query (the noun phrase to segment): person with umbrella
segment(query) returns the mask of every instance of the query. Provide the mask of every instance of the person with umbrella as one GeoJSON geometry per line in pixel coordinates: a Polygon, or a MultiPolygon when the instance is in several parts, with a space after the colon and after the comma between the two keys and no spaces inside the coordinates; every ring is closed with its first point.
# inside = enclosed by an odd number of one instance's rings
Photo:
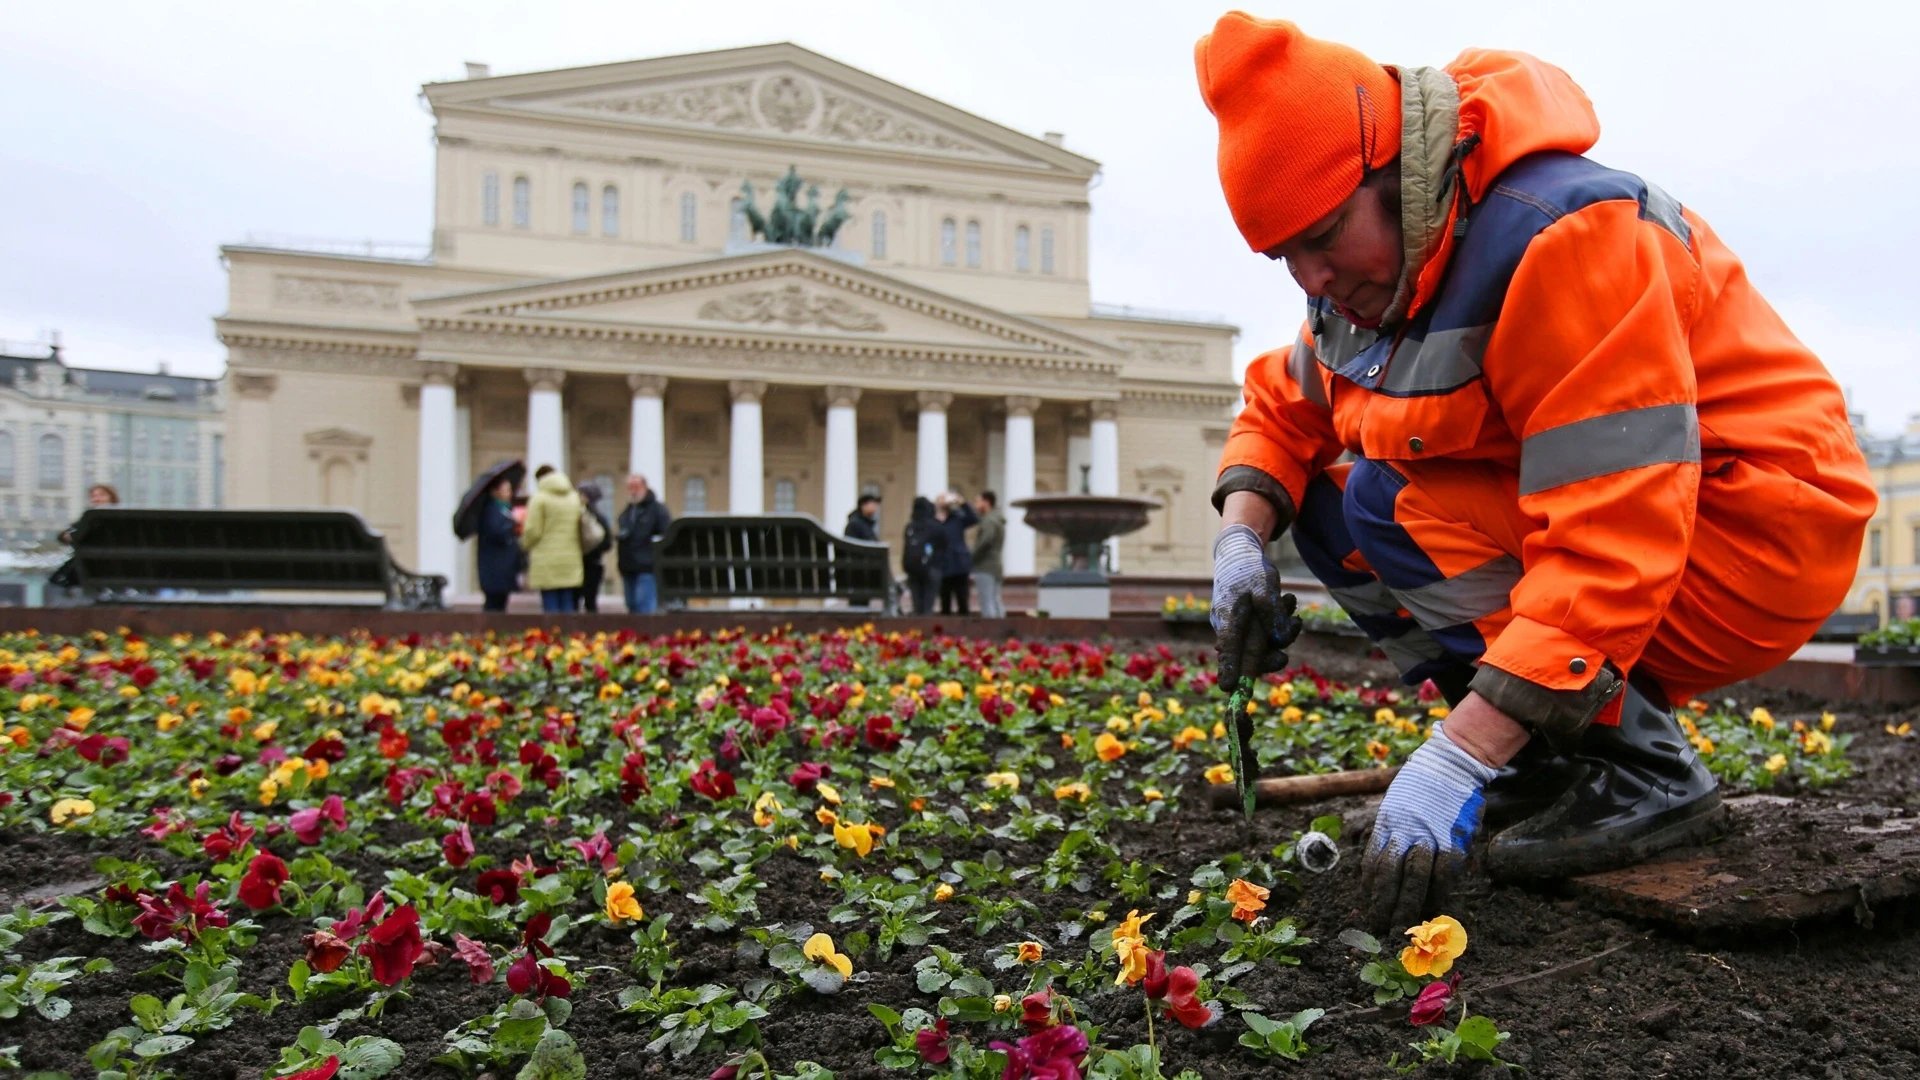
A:
{"type": "Polygon", "coordinates": [[[458,504],[452,524],[457,539],[478,538],[476,553],[479,585],[485,598],[484,611],[505,611],[519,573],[521,556],[518,540],[521,519],[514,511],[514,494],[525,474],[525,464],[517,459],[507,459],[496,463],[478,476],[458,504]]]}

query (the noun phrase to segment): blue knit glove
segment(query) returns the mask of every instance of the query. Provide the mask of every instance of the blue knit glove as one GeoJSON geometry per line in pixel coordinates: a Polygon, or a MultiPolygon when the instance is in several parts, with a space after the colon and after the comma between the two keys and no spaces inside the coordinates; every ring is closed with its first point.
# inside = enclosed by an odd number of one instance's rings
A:
{"type": "Polygon", "coordinates": [[[1266,561],[1263,543],[1254,530],[1242,523],[1223,528],[1213,548],[1214,575],[1209,619],[1215,631],[1221,689],[1231,695],[1242,676],[1255,677],[1285,667],[1287,660],[1286,648],[1299,635],[1302,623],[1295,615],[1296,597],[1281,592],[1276,569],[1266,561]]]}
{"type": "Polygon", "coordinates": [[[1372,925],[1390,932],[1417,922],[1427,910],[1445,902],[1453,881],[1466,861],[1468,847],[1480,827],[1484,805],[1484,789],[1497,772],[1452,742],[1444,733],[1444,725],[1436,722],[1430,738],[1412,754],[1392,782],[1380,806],[1363,863],[1362,892],[1372,925]]]}

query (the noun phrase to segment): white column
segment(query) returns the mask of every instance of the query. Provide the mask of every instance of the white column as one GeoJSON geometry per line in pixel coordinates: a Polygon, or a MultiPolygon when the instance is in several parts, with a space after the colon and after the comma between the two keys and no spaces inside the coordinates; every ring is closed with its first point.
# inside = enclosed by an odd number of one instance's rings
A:
{"type": "Polygon", "coordinates": [[[857,422],[857,404],[861,395],[860,387],[828,386],[823,394],[827,403],[826,420],[826,448],[823,509],[825,528],[838,535],[846,519],[857,507],[859,484],[857,422]]]}
{"type": "Polygon", "coordinates": [[[663,399],[667,381],[665,376],[654,374],[630,374],[627,379],[632,392],[631,407],[629,473],[643,476],[663,501],[666,497],[664,418],[663,399]]]}
{"type": "Polygon", "coordinates": [[[917,395],[919,406],[916,476],[916,494],[929,498],[948,489],[948,456],[947,413],[953,394],[942,391],[919,391],[917,395]]]}
{"type": "Polygon", "coordinates": [[[736,514],[760,514],[764,512],[764,477],[762,411],[761,400],[766,390],[766,382],[734,379],[728,385],[732,400],[730,457],[729,462],[729,512],[736,514]]]}
{"type": "MultiPolygon", "coordinates": [[[[475,477],[472,458],[472,411],[469,397],[461,392],[461,387],[456,382],[455,437],[455,475],[462,491],[475,477]]],[[[450,592],[463,594],[477,592],[476,561],[477,538],[470,538],[459,546],[456,556],[457,573],[450,587],[450,592]]]]}
{"type": "Polygon", "coordinates": [[[1035,573],[1035,533],[1024,521],[1024,511],[1013,506],[1014,502],[1034,495],[1035,456],[1033,415],[1040,403],[1036,397],[1010,396],[1006,400],[1005,450],[1005,490],[1001,493],[1007,519],[1003,551],[1004,572],[1009,576],[1026,576],[1035,573]]]}
{"type": "MultiPolygon", "coordinates": [[[[1091,456],[1088,480],[1089,495],[1119,495],[1119,478],[1117,414],[1117,401],[1096,400],[1090,403],[1092,417],[1090,427],[1091,456]]],[[[1119,538],[1115,537],[1107,541],[1107,555],[1110,567],[1114,572],[1119,570],[1119,538]]]]}
{"type": "Polygon", "coordinates": [[[459,547],[452,530],[452,517],[464,488],[456,471],[456,406],[454,380],[458,370],[451,364],[428,362],[419,397],[417,471],[416,573],[444,575],[453,584],[459,547]]]}
{"type": "Polygon", "coordinates": [[[565,376],[565,371],[549,368],[529,368],[523,372],[529,386],[526,465],[529,477],[543,464],[566,472],[564,418],[561,391],[565,376]]]}

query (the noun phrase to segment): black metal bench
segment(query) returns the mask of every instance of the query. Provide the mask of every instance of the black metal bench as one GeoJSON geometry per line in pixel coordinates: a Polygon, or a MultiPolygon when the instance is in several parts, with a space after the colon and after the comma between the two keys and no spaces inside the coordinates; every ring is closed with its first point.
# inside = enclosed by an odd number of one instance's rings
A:
{"type": "Polygon", "coordinates": [[[444,576],[412,573],[395,563],[382,536],[354,512],[341,510],[199,510],[140,508],[89,508],[70,532],[74,555],[53,575],[51,583],[80,590],[90,601],[136,599],[141,602],[205,602],[215,598],[232,603],[232,592],[377,593],[384,597],[384,608],[398,610],[443,610],[444,576]]]}
{"type": "Polygon", "coordinates": [[[732,515],[691,513],[674,519],[664,534],[654,541],[654,572],[659,600],[664,607],[684,607],[688,599],[841,599],[857,606],[879,601],[889,615],[896,610],[896,594],[887,545],[835,536],[807,514],[732,515]]]}

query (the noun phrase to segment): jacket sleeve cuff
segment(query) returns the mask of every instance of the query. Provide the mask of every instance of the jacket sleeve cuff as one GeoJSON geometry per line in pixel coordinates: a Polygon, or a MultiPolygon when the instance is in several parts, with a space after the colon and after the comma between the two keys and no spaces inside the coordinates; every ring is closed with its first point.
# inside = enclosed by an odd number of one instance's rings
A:
{"type": "Polygon", "coordinates": [[[1282,484],[1264,471],[1249,465],[1231,465],[1221,472],[1211,497],[1216,512],[1223,512],[1225,498],[1235,491],[1250,491],[1259,495],[1271,505],[1276,514],[1276,524],[1271,534],[1263,539],[1270,542],[1287,529],[1296,515],[1294,500],[1282,484]]]}
{"type": "Polygon", "coordinates": [[[1473,690],[1516,721],[1557,739],[1577,737],[1625,685],[1619,667],[1601,652],[1563,630],[1522,616],[1515,618],[1488,649],[1470,685],[1473,690]]]}

